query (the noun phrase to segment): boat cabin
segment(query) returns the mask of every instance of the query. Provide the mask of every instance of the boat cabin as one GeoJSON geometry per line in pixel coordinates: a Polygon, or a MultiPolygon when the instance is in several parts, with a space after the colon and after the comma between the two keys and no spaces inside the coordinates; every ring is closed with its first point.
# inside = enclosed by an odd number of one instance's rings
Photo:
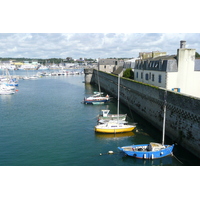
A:
{"type": "Polygon", "coordinates": [[[150,143],[147,148],[148,151],[158,151],[165,148],[166,147],[161,144],[157,143],[150,143]]]}
{"type": "Polygon", "coordinates": [[[102,110],[103,117],[108,117],[108,115],[110,111],[111,110],[102,110]]]}

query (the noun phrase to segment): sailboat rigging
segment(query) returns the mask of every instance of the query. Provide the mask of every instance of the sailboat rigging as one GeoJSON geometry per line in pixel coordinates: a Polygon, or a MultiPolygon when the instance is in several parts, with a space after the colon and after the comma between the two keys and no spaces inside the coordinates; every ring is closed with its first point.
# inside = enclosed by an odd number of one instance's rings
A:
{"type": "Polygon", "coordinates": [[[120,88],[120,77],[118,73],[118,100],[117,105],[118,103],[117,108],[117,120],[110,120],[102,124],[97,125],[95,126],[95,130],[96,132],[105,133],[116,133],[129,132],[133,130],[136,126],[134,125],[128,125],[127,122],[123,121],[119,121],[119,100],[120,90],[119,92],[120,88]]]}
{"type": "MultiPolygon", "coordinates": [[[[89,97],[85,97],[83,103],[86,104],[94,104],[92,105],[97,104],[102,104],[107,103],[110,99],[109,95],[108,94],[104,97],[101,96],[102,93],[100,87],[99,78],[99,74],[98,76],[98,80],[99,92],[95,92],[95,94],[89,97]]],[[[98,74],[98,71],[97,72],[98,74]]]]}
{"type": "Polygon", "coordinates": [[[162,139],[162,143],[155,143],[151,142],[150,144],[144,144],[132,145],[128,146],[118,147],[118,149],[126,154],[126,155],[131,156],[136,158],[147,159],[152,159],[161,158],[167,156],[172,155],[173,147],[174,149],[174,144],[170,145],[166,145],[164,144],[165,136],[165,131],[166,113],[166,106],[167,90],[165,90],[164,100],[163,117],[163,124],[162,139]]]}

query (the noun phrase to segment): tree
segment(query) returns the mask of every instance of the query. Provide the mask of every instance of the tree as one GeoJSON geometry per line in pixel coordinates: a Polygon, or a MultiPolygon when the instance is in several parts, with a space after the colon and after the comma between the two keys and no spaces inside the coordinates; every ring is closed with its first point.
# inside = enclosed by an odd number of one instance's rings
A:
{"type": "Polygon", "coordinates": [[[197,51],[195,54],[195,58],[200,58],[200,55],[197,51]]]}
{"type": "Polygon", "coordinates": [[[127,78],[134,79],[134,73],[131,68],[129,68],[125,70],[123,74],[123,77],[127,78]]]}

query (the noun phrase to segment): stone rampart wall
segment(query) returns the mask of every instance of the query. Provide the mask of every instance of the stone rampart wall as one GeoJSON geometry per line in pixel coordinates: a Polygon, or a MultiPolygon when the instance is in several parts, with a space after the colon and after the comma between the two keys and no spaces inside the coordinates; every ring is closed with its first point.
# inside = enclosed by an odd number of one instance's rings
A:
{"type": "MultiPolygon", "coordinates": [[[[183,94],[170,91],[167,91],[167,102],[166,125],[166,135],[167,135],[176,142],[181,145],[195,155],[200,158],[200,99],[188,96],[183,95],[183,94]]],[[[129,79],[121,78],[120,83],[120,102],[121,102],[127,105],[135,112],[148,121],[157,128],[162,131],[163,115],[163,108],[164,96],[165,90],[160,88],[138,82],[129,79]]],[[[94,70],[92,80],[96,83],[100,82],[100,86],[112,96],[117,97],[117,89],[118,77],[114,75],[99,71],[98,73],[99,81],[97,77],[97,72],[98,71],[94,70]]]]}

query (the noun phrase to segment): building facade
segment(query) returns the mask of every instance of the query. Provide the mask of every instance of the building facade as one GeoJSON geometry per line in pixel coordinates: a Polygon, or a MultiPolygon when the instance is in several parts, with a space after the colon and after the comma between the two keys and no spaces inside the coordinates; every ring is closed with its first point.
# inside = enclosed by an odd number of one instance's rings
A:
{"type": "Polygon", "coordinates": [[[124,69],[126,69],[131,68],[134,72],[135,65],[135,61],[139,59],[137,58],[131,58],[133,59],[125,60],[124,61],[124,67],[123,65],[124,69]]]}
{"type": "Polygon", "coordinates": [[[109,73],[111,73],[115,71],[115,69],[116,71],[118,67],[122,67],[124,63],[124,61],[116,59],[99,59],[98,64],[98,70],[103,71],[109,73]]]}
{"type": "Polygon", "coordinates": [[[147,58],[139,60],[136,60],[135,64],[135,68],[134,79],[141,82],[153,85],[177,92],[181,92],[182,93],[200,98],[200,72],[199,68],[200,64],[199,60],[195,59],[195,49],[185,48],[186,44],[185,40],[180,42],[180,47],[177,51],[177,55],[168,55],[160,56],[152,58],[147,58]]]}

